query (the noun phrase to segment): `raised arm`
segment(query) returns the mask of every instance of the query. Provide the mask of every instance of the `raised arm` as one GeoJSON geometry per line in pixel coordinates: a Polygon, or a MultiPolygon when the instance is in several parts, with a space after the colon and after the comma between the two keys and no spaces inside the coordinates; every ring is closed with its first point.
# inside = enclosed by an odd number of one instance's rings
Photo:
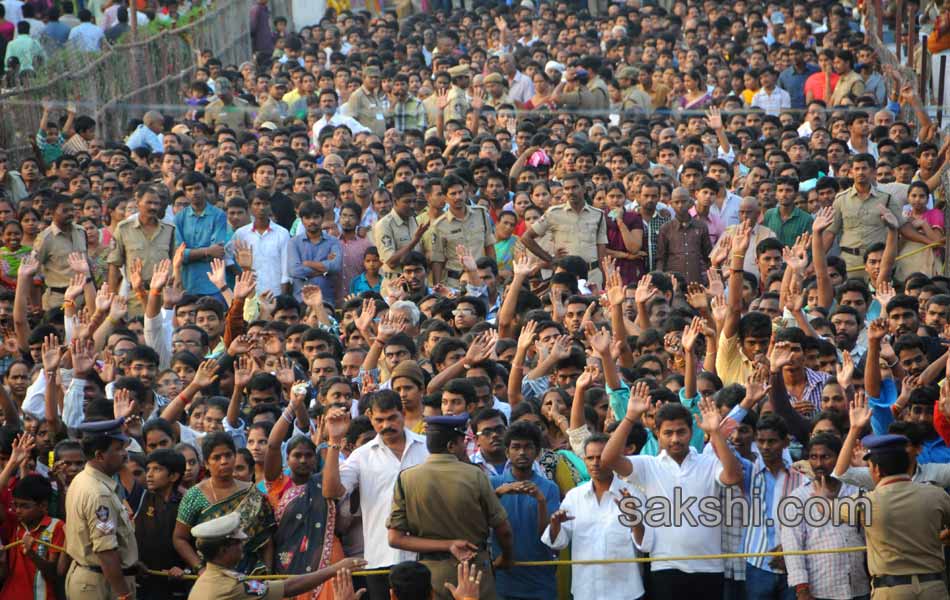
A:
{"type": "Polygon", "coordinates": [[[634,425],[641,421],[642,416],[649,408],[650,402],[648,385],[641,381],[634,384],[629,395],[626,414],[610,437],[603,450],[601,460],[604,466],[611,469],[623,477],[629,477],[633,472],[633,465],[623,454],[627,439],[634,425]]]}
{"type": "Polygon", "coordinates": [[[731,338],[738,334],[738,326],[742,311],[742,298],[744,262],[752,232],[752,224],[748,221],[744,221],[737,226],[736,232],[732,238],[730,270],[727,301],[729,309],[723,325],[722,334],[725,338],[731,338]]]}

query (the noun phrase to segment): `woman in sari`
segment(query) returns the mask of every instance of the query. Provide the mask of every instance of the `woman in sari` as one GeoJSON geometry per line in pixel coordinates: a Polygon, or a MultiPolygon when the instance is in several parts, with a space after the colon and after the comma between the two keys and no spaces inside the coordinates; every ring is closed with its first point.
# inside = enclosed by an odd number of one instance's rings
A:
{"type": "Polygon", "coordinates": [[[244,555],[236,570],[249,575],[267,574],[273,562],[273,544],[271,538],[276,527],[272,507],[265,497],[249,482],[239,481],[234,478],[236,447],[230,435],[224,432],[213,432],[206,435],[202,441],[202,452],[209,477],[188,490],[180,503],[177,521],[173,536],[173,545],[184,561],[195,571],[203,566],[203,562],[195,550],[190,530],[196,525],[236,511],[241,515],[241,525],[248,538],[244,547],[244,555]]]}
{"type": "Polygon", "coordinates": [[[694,69],[683,76],[684,94],[677,100],[677,107],[683,111],[693,111],[705,109],[711,100],[711,95],[708,91],[702,74],[698,69],[694,69]]]}
{"type": "Polygon", "coordinates": [[[638,212],[626,210],[627,195],[626,188],[622,182],[614,181],[606,185],[606,219],[608,243],[606,253],[615,259],[622,279],[625,285],[634,285],[645,272],[642,249],[643,241],[643,221],[638,212]]]}
{"type": "MultiPolygon", "coordinates": [[[[294,396],[294,402],[274,426],[269,436],[264,462],[264,474],[267,497],[274,509],[277,525],[274,537],[275,557],[274,571],[278,574],[298,574],[323,569],[344,558],[342,543],[336,534],[336,503],[325,499],[321,489],[322,481],[318,468],[317,445],[310,439],[299,434],[287,443],[286,450],[288,474],[283,470],[282,445],[290,430],[296,409],[305,399],[306,393],[294,396]]],[[[334,600],[331,586],[324,585],[306,594],[297,596],[297,600],[334,600]]]]}

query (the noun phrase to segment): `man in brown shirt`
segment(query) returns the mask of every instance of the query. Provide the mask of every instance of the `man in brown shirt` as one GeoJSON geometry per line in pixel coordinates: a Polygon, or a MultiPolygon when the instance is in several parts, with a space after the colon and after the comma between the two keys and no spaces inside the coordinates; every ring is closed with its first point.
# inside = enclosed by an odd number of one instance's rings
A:
{"type": "Polygon", "coordinates": [[[675,218],[660,228],[657,246],[656,270],[682,274],[688,283],[703,283],[703,277],[710,264],[710,257],[712,246],[707,226],[700,221],[691,217],[689,211],[693,204],[693,200],[688,190],[682,186],[672,192],[670,204],[675,214],[675,218]]]}

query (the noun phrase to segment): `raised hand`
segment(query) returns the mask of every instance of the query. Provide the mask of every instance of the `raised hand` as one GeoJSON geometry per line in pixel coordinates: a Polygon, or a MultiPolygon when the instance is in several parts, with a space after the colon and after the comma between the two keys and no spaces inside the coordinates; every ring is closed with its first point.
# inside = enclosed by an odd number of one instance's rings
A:
{"type": "Polygon", "coordinates": [[[708,309],[708,298],[706,290],[701,284],[694,282],[687,284],[686,297],[687,303],[693,308],[700,311],[704,311],[708,309]]]}
{"type": "Polygon", "coordinates": [[[638,283],[635,294],[635,299],[638,305],[647,303],[659,293],[658,289],[652,285],[652,276],[649,274],[645,274],[638,283]]]}
{"type": "Polygon", "coordinates": [[[60,346],[58,337],[53,334],[48,334],[43,341],[41,349],[41,355],[44,371],[48,374],[56,372],[60,364],[64,354],[63,350],[60,346]]]}
{"type": "Polygon", "coordinates": [[[32,254],[27,254],[21,258],[20,266],[17,273],[18,279],[27,281],[33,278],[34,275],[38,272],[40,264],[36,257],[32,254]]]}
{"type": "Polygon", "coordinates": [[[88,277],[90,273],[90,267],[85,255],[80,252],[72,252],[67,255],[67,260],[70,270],[76,273],[80,273],[88,277]]]}
{"type": "Polygon", "coordinates": [[[95,300],[95,309],[97,313],[109,313],[114,296],[110,291],[108,283],[104,283],[100,289],[97,292],[95,300]]]}
{"type": "Polygon", "coordinates": [[[763,400],[772,387],[768,384],[768,369],[763,365],[759,365],[753,374],[746,380],[746,405],[753,407],[763,400]]]}
{"type": "Polygon", "coordinates": [[[769,357],[769,362],[772,372],[778,372],[786,366],[790,365],[793,360],[791,346],[789,342],[778,342],[774,344],[771,354],[769,357]]]}
{"type": "Polygon", "coordinates": [[[256,288],[256,276],[254,272],[250,270],[247,270],[242,272],[237,276],[233,293],[236,300],[244,300],[253,294],[256,288]]]}
{"type": "Polygon", "coordinates": [[[126,317],[128,310],[128,299],[124,296],[117,295],[112,298],[112,303],[109,310],[109,317],[114,323],[122,320],[126,317]]]}
{"type": "Polygon", "coordinates": [[[141,258],[134,257],[129,261],[128,268],[128,273],[129,283],[133,291],[144,290],[143,273],[143,262],[141,258]]]}
{"type": "Polygon", "coordinates": [[[83,274],[75,273],[72,277],[68,286],[64,294],[64,300],[71,302],[75,302],[78,298],[82,296],[86,278],[83,274]]]}
{"type": "Polygon", "coordinates": [[[218,378],[219,365],[216,360],[210,359],[202,362],[199,366],[192,381],[198,388],[203,389],[213,384],[218,378]]]}
{"type": "Polygon", "coordinates": [[[867,336],[869,341],[873,340],[880,342],[886,335],[888,331],[888,323],[886,318],[879,318],[868,322],[868,331],[867,336]]]}
{"type": "Polygon", "coordinates": [[[609,359],[610,353],[611,336],[609,331],[604,327],[597,329],[592,322],[588,322],[585,326],[585,336],[594,352],[609,359]]]}
{"type": "Polygon", "coordinates": [[[591,365],[586,365],[584,370],[578,378],[576,382],[576,389],[586,390],[595,384],[599,377],[599,370],[595,367],[591,365]]]}
{"type": "Polygon", "coordinates": [[[219,291],[223,291],[227,285],[226,279],[225,264],[224,260],[216,258],[211,261],[211,271],[206,274],[209,280],[219,291]]]}
{"type": "Polygon", "coordinates": [[[513,262],[513,272],[515,276],[519,276],[526,277],[530,276],[534,268],[533,261],[526,255],[516,258],[513,262]]]}
{"type": "Polygon", "coordinates": [[[179,273],[184,263],[186,248],[185,242],[177,247],[174,256],[173,254],[172,265],[174,273],[179,273]]]}
{"type": "Polygon", "coordinates": [[[95,363],[94,344],[91,339],[84,339],[74,338],[71,343],[71,354],[74,373],[77,378],[84,378],[92,372],[95,363]]]}
{"type": "Polygon", "coordinates": [[[721,110],[717,107],[711,107],[706,113],[707,122],[710,128],[717,132],[723,129],[723,123],[721,110]]]}
{"type": "Polygon", "coordinates": [[[480,585],[482,578],[482,573],[477,567],[466,561],[467,562],[460,562],[457,567],[457,575],[458,587],[449,582],[444,583],[445,588],[450,592],[454,600],[462,600],[480,597],[480,585]]]}
{"type": "Polygon", "coordinates": [[[863,390],[856,390],[853,399],[850,404],[849,416],[851,428],[859,431],[865,429],[871,421],[872,410],[869,406],[866,394],[863,390]]]}
{"type": "Polygon", "coordinates": [[[323,300],[322,289],[316,285],[306,285],[301,289],[302,297],[306,305],[312,309],[322,308],[323,300]]]}
{"type": "Polygon", "coordinates": [[[710,435],[718,430],[722,417],[716,405],[715,401],[710,398],[702,398],[699,403],[699,407],[702,418],[700,422],[700,426],[703,431],[710,435]]]}
{"type": "Polygon", "coordinates": [[[533,321],[527,321],[522,328],[517,341],[517,350],[522,353],[526,353],[534,343],[537,333],[537,322],[532,320],[533,321]]]}
{"type": "Polygon", "coordinates": [[[350,413],[346,410],[338,407],[336,408],[331,408],[327,414],[325,422],[328,436],[331,444],[341,444],[348,429],[350,424],[350,413]]]}
{"type": "Polygon", "coordinates": [[[355,592],[353,585],[351,572],[348,568],[343,568],[335,574],[332,584],[334,600],[359,600],[366,592],[365,587],[355,592]]]}
{"type": "Polygon", "coordinates": [[[125,389],[115,389],[113,402],[114,408],[114,415],[116,419],[129,419],[133,414],[136,407],[136,403],[132,398],[131,390],[125,389]]]}
{"type": "Polygon", "coordinates": [[[852,384],[853,377],[855,370],[855,365],[852,357],[850,351],[843,351],[841,364],[836,364],[836,380],[843,390],[847,390],[852,384]]]}
{"type": "Polygon", "coordinates": [[[35,447],[35,439],[33,435],[28,433],[22,433],[14,439],[9,460],[14,464],[21,466],[30,458],[35,447]]]}
{"type": "Polygon", "coordinates": [[[473,271],[477,270],[476,261],[471,252],[462,244],[457,244],[456,249],[457,256],[465,271],[473,271]]]}
{"type": "Polygon", "coordinates": [[[716,295],[712,297],[711,304],[713,319],[717,325],[717,329],[721,329],[728,315],[729,307],[725,298],[721,295],[716,295]]]}
{"type": "Polygon", "coordinates": [[[706,291],[710,298],[723,297],[725,293],[725,288],[722,279],[722,277],[718,269],[714,268],[707,269],[707,275],[709,284],[706,291]]]}
{"type": "Polygon", "coordinates": [[[626,417],[633,421],[639,421],[642,415],[648,411],[650,407],[650,390],[647,384],[642,381],[638,381],[631,387],[628,399],[626,417]]]}
{"type": "Polygon", "coordinates": [[[812,228],[813,233],[817,235],[829,228],[834,223],[834,209],[831,207],[825,207],[820,209],[815,213],[812,228]]]}
{"type": "Polygon", "coordinates": [[[235,361],[234,368],[234,385],[235,389],[243,390],[248,385],[252,378],[254,373],[255,367],[253,360],[250,356],[245,354],[241,356],[235,361]]]}
{"type": "Polygon", "coordinates": [[[693,353],[696,347],[697,340],[702,336],[706,326],[706,320],[695,316],[682,333],[681,342],[683,349],[689,353],[693,353]]]}
{"type": "Polygon", "coordinates": [[[235,240],[234,247],[235,261],[243,271],[248,271],[253,269],[253,250],[251,246],[241,240],[235,240]]]}
{"type": "Polygon", "coordinates": [[[735,233],[732,238],[731,254],[736,254],[745,255],[748,249],[752,234],[753,224],[749,221],[742,221],[736,228],[735,233]]]}
{"type": "Polygon", "coordinates": [[[280,384],[285,387],[293,385],[295,379],[293,366],[290,360],[285,356],[281,356],[278,360],[278,367],[276,372],[276,376],[280,384]]]}
{"type": "Polygon", "coordinates": [[[558,360],[562,360],[568,358],[570,355],[573,344],[573,339],[568,335],[562,335],[557,338],[551,349],[551,354],[558,360]]]}
{"type": "Polygon", "coordinates": [[[890,282],[885,280],[883,281],[877,282],[877,286],[875,292],[875,299],[877,300],[883,311],[891,300],[895,297],[896,293],[890,282]]]}
{"type": "Polygon", "coordinates": [[[363,300],[361,311],[354,321],[356,328],[361,332],[369,330],[370,325],[375,317],[377,312],[377,308],[376,301],[369,298],[363,300]]]}

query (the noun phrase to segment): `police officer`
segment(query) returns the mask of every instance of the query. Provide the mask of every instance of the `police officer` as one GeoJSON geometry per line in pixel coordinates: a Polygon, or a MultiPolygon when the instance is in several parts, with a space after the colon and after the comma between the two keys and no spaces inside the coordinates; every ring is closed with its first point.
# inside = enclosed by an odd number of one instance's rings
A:
{"type": "Polygon", "coordinates": [[[460,279],[465,271],[457,248],[462,245],[474,259],[484,256],[495,258],[494,246],[495,242],[494,228],[488,211],[482,207],[470,205],[466,196],[465,182],[457,176],[450,174],[443,179],[442,187],[446,194],[448,210],[432,223],[433,240],[430,258],[434,284],[443,283],[450,288],[459,288],[461,284],[460,279]]]}
{"type": "Polygon", "coordinates": [[[495,558],[494,567],[505,569],[509,567],[513,559],[513,534],[507,515],[484,472],[468,462],[465,442],[468,415],[440,416],[425,418],[427,445],[430,455],[423,464],[404,470],[397,479],[391,513],[387,525],[389,529],[389,543],[392,547],[419,553],[419,559],[432,572],[432,584],[438,599],[453,600],[445,584],[456,584],[459,561],[471,561],[484,572],[480,587],[480,600],[493,600],[497,598],[488,549],[488,539],[492,528],[502,548],[502,555],[495,558]]]}
{"type": "Polygon", "coordinates": [[[135,579],[138,551],[132,523],[119,495],[119,483],[113,478],[125,464],[127,458],[126,447],[130,439],[121,431],[125,419],[83,423],[78,429],[82,432],[82,448],[87,461],[83,471],[77,475],[68,489],[66,499],[66,552],[73,560],[66,577],[66,595],[71,600],[132,600],[135,596],[135,579]]]}
{"type": "Polygon", "coordinates": [[[233,570],[243,557],[242,545],[247,536],[240,527],[240,515],[235,512],[205,522],[191,528],[191,534],[196,540],[197,549],[207,562],[205,570],[198,578],[189,595],[189,600],[241,600],[249,598],[271,600],[296,596],[314,589],[335,576],[338,571],[345,569],[357,569],[367,564],[361,559],[347,558],[321,570],[279,581],[261,581],[249,579],[244,575],[233,570]]]}
{"type": "MultiPolygon", "coordinates": [[[[870,472],[875,488],[864,496],[868,502],[859,501],[853,506],[862,513],[861,521],[865,527],[868,567],[871,578],[872,600],[890,600],[910,598],[925,600],[946,600],[948,596],[944,575],[944,552],[940,537],[941,531],[950,525],[950,498],[944,490],[932,485],[913,482],[908,474],[910,462],[907,452],[908,438],[902,435],[868,435],[861,440],[867,451],[864,457],[869,463],[870,472]]],[[[841,505],[842,516],[847,518],[849,505],[841,505]]]]}

